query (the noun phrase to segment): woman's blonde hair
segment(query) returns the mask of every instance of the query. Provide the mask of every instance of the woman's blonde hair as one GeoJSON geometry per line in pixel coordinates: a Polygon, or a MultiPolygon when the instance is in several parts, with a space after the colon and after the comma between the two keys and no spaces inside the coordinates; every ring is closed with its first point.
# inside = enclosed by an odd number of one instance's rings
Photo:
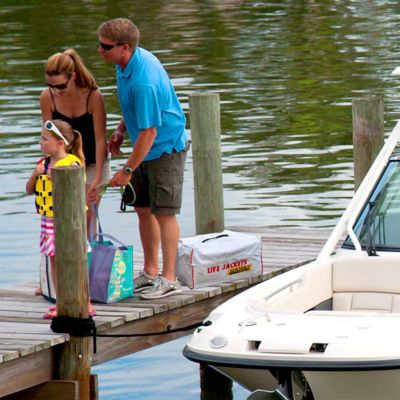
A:
{"type": "MultiPolygon", "coordinates": [[[[72,129],[71,125],[65,121],[57,119],[52,120],[53,123],[67,140],[69,144],[67,147],[67,152],[76,156],[81,160],[81,165],[85,167],[85,156],[84,158],[82,139],[80,132],[72,129]]],[[[50,130],[49,130],[57,139],[61,138],[58,136],[50,130]]]]}
{"type": "Polygon", "coordinates": [[[75,83],[79,88],[97,89],[97,84],[92,74],[84,64],[78,53],[73,49],[68,49],[61,53],[59,52],[49,57],[45,66],[45,75],[50,76],[64,74],[69,80],[73,73],[76,73],[75,83]]]}

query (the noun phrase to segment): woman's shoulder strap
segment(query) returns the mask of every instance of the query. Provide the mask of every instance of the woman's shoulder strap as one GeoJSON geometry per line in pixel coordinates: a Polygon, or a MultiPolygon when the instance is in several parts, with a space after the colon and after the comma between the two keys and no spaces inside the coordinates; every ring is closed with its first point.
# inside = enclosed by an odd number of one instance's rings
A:
{"type": "Polygon", "coordinates": [[[87,97],[86,107],[86,111],[88,114],[89,110],[89,103],[90,97],[93,91],[98,89],[90,89],[90,90],[87,97]]]}
{"type": "Polygon", "coordinates": [[[51,100],[54,108],[54,112],[57,112],[55,101],[52,91],[49,89],[48,89],[50,94],[51,100]]]}

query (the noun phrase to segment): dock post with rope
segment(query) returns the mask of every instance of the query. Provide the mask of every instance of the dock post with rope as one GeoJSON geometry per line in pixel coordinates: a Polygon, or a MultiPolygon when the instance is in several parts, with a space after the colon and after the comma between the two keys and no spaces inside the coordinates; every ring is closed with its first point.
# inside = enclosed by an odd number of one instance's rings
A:
{"type": "MultiPolygon", "coordinates": [[[[56,289],[58,318],[66,318],[69,322],[89,318],[89,289],[87,263],[86,203],[85,198],[84,167],[70,166],[69,167],[55,168],[52,172],[55,222],[55,234],[57,281],[56,289]]],[[[62,346],[58,368],[59,380],[79,381],[79,400],[90,400],[90,338],[77,336],[70,334],[70,341],[62,346]]]]}

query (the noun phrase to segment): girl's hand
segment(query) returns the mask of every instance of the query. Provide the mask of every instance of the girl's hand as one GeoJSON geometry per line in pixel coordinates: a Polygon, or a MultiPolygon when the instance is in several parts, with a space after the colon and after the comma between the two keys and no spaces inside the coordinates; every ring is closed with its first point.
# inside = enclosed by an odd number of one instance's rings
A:
{"type": "Polygon", "coordinates": [[[40,175],[45,173],[45,168],[43,164],[37,164],[35,168],[35,173],[36,171],[37,175],[40,175]]]}

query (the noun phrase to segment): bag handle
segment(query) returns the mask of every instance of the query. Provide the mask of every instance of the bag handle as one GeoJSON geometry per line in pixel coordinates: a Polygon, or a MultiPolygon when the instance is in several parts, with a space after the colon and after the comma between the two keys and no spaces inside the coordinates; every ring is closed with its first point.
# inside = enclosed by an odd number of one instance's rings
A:
{"type": "Polygon", "coordinates": [[[98,237],[100,238],[99,242],[102,243],[104,240],[104,238],[107,238],[112,240],[117,243],[123,247],[128,248],[129,246],[125,244],[113,236],[102,232],[95,235],[94,234],[93,240],[94,240],[98,237]]]}
{"type": "Polygon", "coordinates": [[[90,206],[92,214],[95,214],[98,222],[98,227],[99,233],[95,235],[94,236],[95,220],[96,219],[92,218],[91,219],[89,230],[89,240],[90,242],[94,240],[96,235],[100,238],[99,242],[103,242],[103,232],[101,226],[99,217],[97,204],[94,201],[90,206]]]}
{"type": "Polygon", "coordinates": [[[207,242],[207,241],[216,239],[224,237],[228,237],[230,235],[226,234],[222,234],[220,235],[219,235],[215,237],[205,239],[201,242],[203,243],[207,242]]]}
{"type": "Polygon", "coordinates": [[[98,233],[94,235],[94,219],[91,220],[89,232],[89,238],[90,242],[94,241],[97,237],[98,238],[100,243],[104,242],[104,238],[106,238],[110,239],[124,247],[128,248],[128,245],[125,244],[113,236],[109,234],[104,233],[101,227],[100,221],[99,219],[98,208],[96,204],[97,203],[91,203],[91,207],[92,213],[95,213],[97,218],[98,223],[99,233],[98,233]]]}

